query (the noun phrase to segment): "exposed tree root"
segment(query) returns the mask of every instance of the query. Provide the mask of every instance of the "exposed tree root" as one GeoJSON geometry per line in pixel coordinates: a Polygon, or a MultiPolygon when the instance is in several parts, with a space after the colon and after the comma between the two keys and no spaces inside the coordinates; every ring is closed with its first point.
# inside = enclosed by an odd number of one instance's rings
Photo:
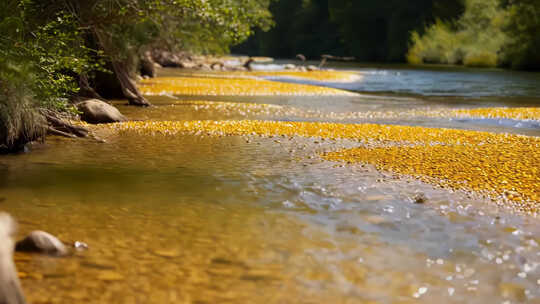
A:
{"type": "Polygon", "coordinates": [[[51,135],[55,135],[60,136],[71,138],[78,138],[76,135],[68,133],[61,131],[49,126],[47,129],[47,133],[51,135]]]}
{"type": "Polygon", "coordinates": [[[65,119],[61,118],[59,114],[49,110],[42,109],[40,112],[46,118],[48,126],[47,125],[47,130],[49,134],[58,135],[71,138],[80,137],[87,137],[89,134],[89,130],[83,127],[74,125],[65,119]]]}

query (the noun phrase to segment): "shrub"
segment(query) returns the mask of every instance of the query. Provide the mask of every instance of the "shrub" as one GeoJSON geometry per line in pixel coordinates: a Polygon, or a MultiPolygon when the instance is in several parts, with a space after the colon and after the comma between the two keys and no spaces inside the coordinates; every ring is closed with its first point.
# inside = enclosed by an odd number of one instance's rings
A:
{"type": "Polygon", "coordinates": [[[504,29],[505,19],[509,12],[499,4],[499,0],[466,0],[465,12],[457,21],[450,23],[437,20],[434,24],[426,28],[425,32],[422,36],[414,31],[411,36],[411,45],[407,57],[408,61],[413,64],[424,63],[459,64],[478,67],[490,67],[497,66],[501,61],[500,56],[501,50],[508,41],[508,37],[504,29]]]}
{"type": "Polygon", "coordinates": [[[37,103],[33,98],[32,92],[28,84],[30,82],[24,69],[9,66],[0,63],[0,152],[7,152],[20,150],[26,142],[42,137],[45,133],[46,129],[46,121],[36,108],[37,103]]]}

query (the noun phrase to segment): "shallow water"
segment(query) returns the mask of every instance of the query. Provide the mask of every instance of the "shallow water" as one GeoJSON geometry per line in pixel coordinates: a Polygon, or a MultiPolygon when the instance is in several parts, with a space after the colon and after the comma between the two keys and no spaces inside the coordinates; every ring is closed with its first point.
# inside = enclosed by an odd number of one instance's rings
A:
{"type": "Polygon", "coordinates": [[[331,86],[365,93],[369,92],[376,93],[426,96],[480,98],[485,97],[492,102],[498,100],[514,100],[520,103],[527,101],[537,104],[540,96],[540,88],[538,84],[540,77],[539,73],[526,72],[497,69],[482,69],[466,68],[458,66],[453,67],[436,65],[415,66],[396,64],[390,64],[372,65],[332,62],[324,66],[330,68],[358,71],[365,77],[359,82],[335,84],[331,86]]]}
{"type": "MultiPolygon", "coordinates": [[[[27,298],[33,303],[463,303],[534,303],[540,299],[540,252],[538,247],[540,228],[537,218],[513,212],[475,194],[444,189],[412,179],[378,171],[369,165],[353,165],[325,161],[318,156],[322,152],[358,146],[356,141],[289,137],[181,135],[171,136],[105,133],[99,134],[106,142],[52,138],[29,153],[0,157],[0,208],[19,219],[19,236],[36,229],[49,231],[68,243],[83,241],[89,245],[89,250],[77,251],[69,258],[50,258],[17,253],[16,260],[27,298]],[[420,194],[426,198],[423,204],[414,203],[420,194]]],[[[411,109],[447,109],[475,106],[475,101],[462,96],[434,100],[426,97],[381,94],[376,96],[364,95],[353,97],[176,97],[150,97],[156,108],[146,109],[121,106],[120,110],[133,119],[175,120],[196,119],[257,119],[392,123],[517,133],[538,136],[539,128],[439,118],[360,116],[358,112],[400,112],[411,109]],[[185,101],[209,99],[279,105],[284,107],[245,108],[199,104],[185,101]]]]}

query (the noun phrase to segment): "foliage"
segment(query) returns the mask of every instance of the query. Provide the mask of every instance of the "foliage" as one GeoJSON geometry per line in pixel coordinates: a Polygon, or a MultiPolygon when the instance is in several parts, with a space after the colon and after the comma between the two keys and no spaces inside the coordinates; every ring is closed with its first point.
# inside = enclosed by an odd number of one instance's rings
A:
{"type": "Polygon", "coordinates": [[[456,22],[443,22],[439,21],[428,27],[422,36],[417,32],[412,33],[412,44],[407,56],[410,63],[429,63],[462,64],[469,66],[496,66],[499,62],[499,52],[501,48],[507,41],[507,36],[503,30],[506,11],[500,5],[498,0],[466,0],[464,13],[456,22]]]}
{"type": "Polygon", "coordinates": [[[5,62],[5,60],[0,60],[0,151],[10,151],[19,149],[22,144],[26,141],[38,138],[43,135],[45,130],[43,117],[37,112],[36,107],[37,102],[31,97],[32,93],[27,83],[32,81],[28,75],[31,75],[23,68],[12,66],[5,62]]]}
{"type": "Polygon", "coordinates": [[[419,0],[409,1],[391,0],[385,1],[369,0],[365,1],[333,0],[330,7],[331,18],[337,22],[345,44],[350,53],[364,60],[375,61],[402,61],[408,48],[409,33],[413,30],[421,30],[426,23],[431,23],[437,18],[443,20],[452,19],[462,11],[461,0],[419,0]]]}
{"type": "Polygon", "coordinates": [[[167,24],[162,29],[174,29],[169,33],[165,32],[161,35],[168,44],[174,48],[206,53],[224,53],[229,51],[229,46],[235,44],[242,42],[254,33],[253,27],[258,27],[266,31],[272,25],[271,18],[271,13],[267,10],[270,0],[216,0],[212,1],[197,1],[199,6],[195,10],[187,11],[179,11],[179,13],[163,19],[161,24],[167,24]]]}
{"type": "Polygon", "coordinates": [[[13,57],[20,61],[30,62],[53,80],[46,89],[53,87],[61,91],[71,91],[75,88],[72,82],[72,75],[87,74],[99,69],[103,64],[103,60],[123,61],[137,55],[142,49],[151,47],[157,44],[177,48],[202,51],[221,50],[225,52],[230,44],[240,42],[248,37],[253,31],[253,27],[268,28],[271,24],[271,15],[267,8],[271,0],[65,0],[8,0],[3,3],[0,28],[3,32],[11,34],[2,38],[1,55],[13,57]]]}
{"type": "Polygon", "coordinates": [[[423,35],[413,31],[411,47],[406,58],[413,63],[437,63],[460,64],[468,66],[509,66],[522,69],[540,69],[540,53],[536,50],[540,49],[540,0],[505,1],[501,0],[467,0],[465,12],[457,21],[449,23],[438,22],[428,27],[423,35]]]}
{"type": "Polygon", "coordinates": [[[143,51],[154,46],[209,52],[214,51],[227,51],[230,44],[242,42],[252,33],[254,27],[268,28],[271,24],[271,14],[267,9],[270,0],[59,0],[2,0],[0,4],[0,78],[2,87],[1,106],[2,124],[0,128],[0,142],[15,141],[15,136],[32,137],[33,132],[26,132],[25,124],[32,118],[37,126],[39,118],[36,109],[40,107],[63,111],[72,109],[67,100],[79,90],[78,77],[91,76],[98,71],[104,72],[105,62],[116,62],[133,69],[137,58],[143,51]]]}
{"type": "Polygon", "coordinates": [[[268,56],[281,57],[293,57],[297,54],[303,54],[309,58],[320,58],[321,54],[329,53],[342,55],[344,52],[343,48],[339,40],[339,36],[336,24],[330,20],[329,13],[329,0],[282,0],[271,3],[270,10],[274,16],[275,26],[269,31],[258,30],[256,35],[249,39],[246,43],[234,48],[233,51],[252,55],[263,54],[268,56]]]}
{"type": "Polygon", "coordinates": [[[504,56],[504,63],[514,68],[531,69],[540,70],[540,52],[537,51],[540,49],[540,0],[521,0],[517,1],[510,1],[508,4],[508,16],[505,30],[509,37],[509,42],[503,47],[502,52],[504,56]]]}
{"type": "MultiPolygon", "coordinates": [[[[0,40],[0,56],[12,66],[17,67],[32,75],[26,83],[34,99],[39,100],[42,106],[46,107],[67,108],[66,99],[78,90],[74,76],[91,71],[100,65],[92,59],[90,50],[81,45],[82,41],[75,21],[70,15],[58,14],[49,20],[43,20],[39,12],[29,7],[29,1],[24,2],[8,0],[0,10],[0,14],[12,14],[2,17],[0,24],[0,31],[4,33],[0,40]],[[13,15],[14,11],[20,13],[13,15]]],[[[7,68],[4,64],[1,68],[7,68]]]]}
{"type": "Polygon", "coordinates": [[[383,1],[373,0],[279,0],[271,5],[271,10],[275,17],[276,25],[270,32],[260,32],[247,43],[234,49],[235,51],[283,57],[293,57],[299,52],[316,59],[322,54],[328,53],[342,56],[354,56],[363,61],[399,61],[403,60],[408,47],[409,31],[416,29],[421,30],[426,23],[431,23],[437,17],[443,20],[451,19],[460,14],[462,10],[461,0],[414,0],[410,1],[394,0],[383,1]]]}

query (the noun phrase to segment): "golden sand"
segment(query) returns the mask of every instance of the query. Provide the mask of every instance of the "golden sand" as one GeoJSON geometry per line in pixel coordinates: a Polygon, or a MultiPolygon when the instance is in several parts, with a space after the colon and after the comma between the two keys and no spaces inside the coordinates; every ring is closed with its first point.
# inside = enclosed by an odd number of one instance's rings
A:
{"type": "Polygon", "coordinates": [[[159,77],[157,78],[142,80],[139,84],[139,88],[144,95],[176,95],[199,96],[355,96],[356,94],[347,91],[329,88],[315,86],[277,82],[258,79],[191,77],[159,77]]]}
{"type": "Polygon", "coordinates": [[[130,122],[108,125],[107,127],[120,132],[128,132],[133,131],[145,134],[174,135],[180,133],[201,133],[211,135],[254,135],[269,136],[274,135],[318,137],[333,139],[342,138],[360,140],[363,147],[322,154],[323,158],[334,161],[359,162],[373,164],[380,169],[413,176],[429,182],[435,182],[448,187],[484,192],[515,203],[515,208],[526,212],[536,212],[537,204],[540,200],[540,138],[516,135],[459,130],[417,127],[364,124],[355,125],[347,124],[305,122],[249,121],[170,121],[156,122],[130,122]]]}

